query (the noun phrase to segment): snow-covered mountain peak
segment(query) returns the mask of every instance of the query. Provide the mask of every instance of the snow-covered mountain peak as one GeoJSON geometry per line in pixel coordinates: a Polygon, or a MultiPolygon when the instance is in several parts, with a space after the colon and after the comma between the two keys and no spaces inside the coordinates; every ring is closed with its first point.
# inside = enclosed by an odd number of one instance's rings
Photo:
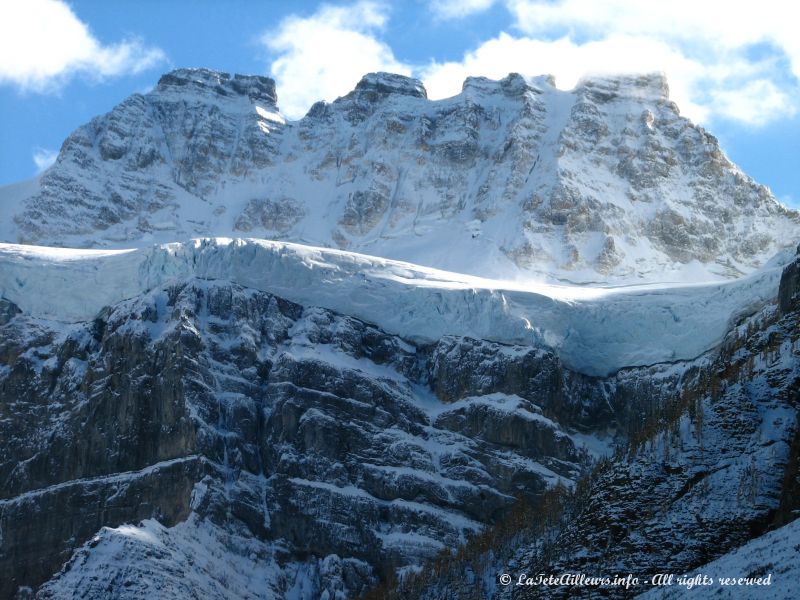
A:
{"type": "Polygon", "coordinates": [[[237,95],[245,96],[254,101],[260,101],[272,104],[277,104],[277,97],[274,80],[264,76],[252,75],[230,74],[202,68],[182,68],[171,71],[160,78],[153,94],[160,94],[215,93],[221,96],[237,95]]]}
{"type": "Polygon", "coordinates": [[[493,80],[489,78],[480,76],[476,77],[467,77],[462,86],[462,94],[466,98],[470,98],[470,92],[484,95],[501,94],[512,97],[520,97],[527,91],[535,90],[540,91],[542,85],[552,87],[554,87],[555,81],[551,76],[544,76],[535,78],[530,82],[521,75],[517,73],[510,73],[508,76],[500,80],[493,80]]]}
{"type": "Polygon", "coordinates": [[[525,78],[514,73],[498,81],[468,77],[460,94],[443,100],[429,100],[419,79],[385,73],[368,73],[353,91],[331,103],[318,102],[301,121],[286,122],[277,107],[274,81],[264,77],[232,75],[201,69],[179,69],[164,76],[152,93],[132,96],[109,112],[78,129],[67,139],[56,163],[35,182],[0,190],[0,240],[80,247],[126,247],[205,236],[257,237],[339,248],[459,272],[503,278],[559,280],[580,283],[607,283],[728,279],[752,272],[800,234],[800,215],[781,206],[766,188],[750,180],[724,156],[715,138],[679,115],[662,74],[589,77],[570,91],[556,89],[552,77],[525,78]]]}
{"type": "Polygon", "coordinates": [[[420,98],[427,99],[427,93],[421,81],[417,79],[401,75],[383,72],[366,74],[356,86],[354,90],[348,96],[356,95],[361,98],[368,97],[373,97],[377,98],[391,94],[396,94],[420,98]]]}

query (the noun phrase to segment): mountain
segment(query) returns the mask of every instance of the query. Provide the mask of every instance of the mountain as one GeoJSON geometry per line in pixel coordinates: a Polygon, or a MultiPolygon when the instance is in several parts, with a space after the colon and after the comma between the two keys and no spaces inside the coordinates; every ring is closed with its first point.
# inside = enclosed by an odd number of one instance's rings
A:
{"type": "MultiPolygon", "coordinates": [[[[274,243],[219,241],[130,252],[4,246],[0,255],[0,333],[1,481],[0,515],[2,596],[45,582],[67,561],[62,570],[38,591],[41,598],[70,598],[77,594],[132,599],[165,592],[178,597],[277,598],[352,597],[401,572],[414,569],[499,524],[521,501],[535,507],[548,489],[576,490],[558,536],[545,551],[537,539],[495,551],[489,583],[509,564],[542,566],[554,554],[564,561],[548,568],[621,568],[640,575],[662,565],[677,573],[693,569],[797,514],[797,407],[800,400],[800,258],[747,279],[721,284],[658,289],[647,286],[580,298],[569,287],[530,291],[469,287],[446,281],[444,273],[333,251],[303,249],[274,243]],[[571,363],[548,335],[518,339],[518,322],[535,321],[548,308],[577,335],[592,323],[604,324],[571,363]],[[615,331],[646,356],[648,335],[662,354],[637,367],[628,355],[599,375],[595,363],[615,331]],[[356,313],[372,304],[371,323],[325,306],[356,313]],[[625,327],[635,308],[648,331],[625,327]],[[706,346],[688,348],[686,330],[706,346]],[[722,315],[727,301],[739,308],[722,315]]],[[[456,582],[444,579],[445,598],[471,597],[462,572],[456,582]]]]}
{"type": "Polygon", "coordinates": [[[123,247],[203,236],[259,237],[343,249],[474,275],[573,282],[659,282],[734,278],[753,271],[800,234],[800,214],[787,209],[726,159],[714,138],[679,114],[662,76],[590,78],[571,91],[556,90],[552,78],[466,79],[460,95],[431,102],[419,80],[383,73],[367,74],[352,92],[330,104],[316,103],[302,120],[287,123],[278,109],[274,82],[268,78],[183,69],[164,75],[151,93],[131,97],[68,136],[54,165],[35,181],[0,191],[3,241],[79,247],[123,247]]]}
{"type": "Polygon", "coordinates": [[[680,117],[661,76],[591,78],[566,93],[547,78],[468,79],[458,97],[429,102],[420,81],[385,73],[366,75],[352,93],[329,104],[317,103],[300,122],[282,119],[271,79],[198,70],[169,72],[149,94],[135,96],[70,135],[54,165],[37,179],[0,189],[0,427],[0,598],[212,598],[269,600],[590,598],[677,597],[688,590],[645,583],[657,573],[772,578],[767,597],[793,598],[800,490],[800,218],[727,161],[712,136],[680,117]],[[506,586],[500,574],[573,573],[639,578],[630,586],[506,586]]]}

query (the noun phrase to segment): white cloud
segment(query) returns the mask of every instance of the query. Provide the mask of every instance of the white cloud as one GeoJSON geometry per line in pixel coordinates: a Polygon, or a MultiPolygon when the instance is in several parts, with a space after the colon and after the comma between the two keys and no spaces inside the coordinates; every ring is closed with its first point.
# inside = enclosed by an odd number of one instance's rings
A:
{"type": "Polygon", "coordinates": [[[526,75],[553,74],[560,89],[571,89],[582,76],[594,74],[666,72],[668,79],[671,98],[677,103],[683,114],[699,122],[706,122],[716,117],[722,117],[753,125],[762,125],[775,118],[794,114],[796,110],[787,91],[763,76],[774,71],[774,67],[763,61],[752,61],[734,53],[727,53],[716,62],[687,57],[678,47],[663,40],[641,36],[615,34],[602,39],[576,43],[567,36],[552,40],[540,40],[501,33],[498,37],[483,43],[474,51],[468,53],[458,62],[434,63],[423,69],[421,74],[431,98],[441,98],[458,92],[464,78],[470,75],[482,75],[499,79],[512,70],[526,75]]]}
{"type": "Polygon", "coordinates": [[[735,90],[716,92],[714,100],[717,104],[716,110],[723,116],[755,125],[763,125],[776,115],[793,115],[796,111],[796,107],[788,95],[782,91],[771,81],[760,79],[748,83],[735,90]]]}
{"type": "MultiPolygon", "coordinates": [[[[668,77],[674,98],[685,111],[696,119],[707,120],[722,117],[756,125],[794,114],[796,110],[789,98],[800,90],[800,37],[796,33],[796,24],[800,18],[800,6],[780,0],[761,0],[757,2],[737,0],[673,0],[669,2],[649,3],[633,0],[508,0],[508,6],[516,20],[516,26],[526,39],[537,39],[553,44],[559,38],[568,39],[577,48],[593,48],[614,60],[607,70],[628,70],[631,65],[641,65],[646,70],[664,71],[668,77]],[[627,39],[626,52],[619,53],[621,39],[627,39]],[[666,52],[650,52],[658,45],[670,51],[666,52]]],[[[579,68],[587,54],[577,52],[573,66],[579,68]]],[[[568,62],[562,57],[554,57],[563,69],[568,62]]]]}
{"type": "MultiPolygon", "coordinates": [[[[542,34],[560,28],[595,37],[605,37],[611,34],[639,34],[691,44],[729,49],[734,49],[768,40],[786,48],[795,62],[800,61],[800,46],[795,42],[798,8],[782,0],[701,0],[673,0],[669,2],[647,3],[635,0],[509,0],[507,4],[517,20],[520,29],[530,35],[542,34]]],[[[795,73],[800,75],[800,64],[794,64],[795,73]]]]}
{"type": "Polygon", "coordinates": [[[48,168],[54,163],[58,156],[58,151],[42,148],[35,148],[32,158],[37,168],[37,174],[42,172],[48,168]]]}
{"type": "Polygon", "coordinates": [[[498,37],[484,43],[476,50],[466,54],[460,62],[434,63],[423,69],[421,75],[431,98],[441,98],[457,93],[466,76],[482,75],[493,78],[502,78],[510,72],[518,72],[524,75],[552,74],[561,89],[571,89],[585,74],[610,73],[637,73],[659,71],[658,65],[669,65],[672,73],[679,76],[670,80],[671,94],[685,114],[701,119],[706,116],[706,108],[695,103],[682,84],[684,80],[696,77],[702,66],[686,59],[665,43],[638,37],[619,36],[598,42],[577,44],[566,37],[551,41],[526,38],[517,38],[502,32],[498,37]]]}
{"type": "MultiPolygon", "coordinates": [[[[423,79],[431,99],[457,94],[466,76],[482,75],[498,79],[513,71],[529,76],[552,73],[561,89],[570,89],[585,74],[666,72],[671,94],[685,116],[706,124],[720,118],[757,126],[798,113],[792,98],[800,92],[800,36],[793,31],[800,9],[780,0],[763,0],[757,4],[731,0],[676,0],[655,4],[632,0],[504,0],[515,22],[516,33],[500,33],[463,55],[462,60],[424,65],[407,65],[398,60],[380,37],[388,17],[386,6],[363,1],[349,6],[322,6],[314,15],[304,18],[293,16],[283,21],[275,32],[264,37],[264,43],[277,57],[272,66],[283,108],[290,117],[300,117],[316,99],[330,100],[351,90],[365,72],[381,70],[412,74],[423,79]]],[[[497,0],[433,0],[429,8],[441,19],[455,19],[487,9],[497,0]]]]}
{"type": "Polygon", "coordinates": [[[411,67],[397,60],[390,47],[376,37],[387,21],[387,10],[384,5],[364,1],[348,6],[323,5],[310,17],[291,16],[282,21],[275,31],[266,33],[262,38],[263,43],[276,57],[270,68],[277,84],[281,109],[290,118],[300,118],[314,102],[321,99],[330,101],[352,90],[365,73],[377,71],[388,71],[403,74],[411,74],[411,67]]]}
{"type": "Polygon", "coordinates": [[[79,20],[67,4],[59,0],[4,0],[0,5],[0,84],[12,84],[23,90],[44,92],[56,89],[71,77],[78,73],[97,79],[128,73],[138,73],[164,60],[165,54],[158,48],[147,47],[139,40],[131,39],[110,45],[103,45],[92,34],[86,24],[79,20]]]}
{"type": "Polygon", "coordinates": [[[430,8],[434,15],[443,20],[455,19],[459,19],[479,13],[489,9],[494,4],[496,0],[432,0],[430,4],[430,8]]]}

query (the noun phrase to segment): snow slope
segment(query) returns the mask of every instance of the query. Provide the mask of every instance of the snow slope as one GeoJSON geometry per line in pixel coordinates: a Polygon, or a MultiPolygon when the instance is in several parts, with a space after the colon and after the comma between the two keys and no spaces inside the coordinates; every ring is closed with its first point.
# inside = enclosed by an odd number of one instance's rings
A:
{"type": "Polygon", "coordinates": [[[714,584],[707,587],[689,589],[685,586],[674,586],[655,589],[639,597],[648,600],[662,600],[688,598],[695,598],[701,595],[722,599],[753,598],[768,600],[782,600],[796,597],[800,573],[800,519],[755,539],[712,562],[686,575],[690,579],[698,573],[706,575],[714,580],[714,584]],[[719,585],[720,578],[762,578],[771,575],[770,585],[719,585]]]}
{"type": "MultiPolygon", "coordinates": [[[[320,565],[279,562],[282,545],[259,540],[246,530],[232,531],[192,514],[189,519],[172,528],[168,528],[150,518],[138,524],[103,529],[80,549],[59,575],[40,589],[38,597],[56,600],[74,598],[76,592],[101,597],[111,594],[133,600],[147,600],[157,597],[184,598],[216,598],[228,600],[285,600],[309,598],[322,579],[332,579],[326,570],[335,571],[329,563],[336,561],[336,557],[331,557],[320,565]]],[[[344,583],[333,581],[334,586],[343,590],[339,598],[344,598],[344,583]]]]}
{"type": "Polygon", "coordinates": [[[348,252],[273,241],[216,238],[127,250],[74,250],[0,244],[0,295],[33,316],[66,321],[89,320],[103,307],[163,285],[193,277],[228,281],[274,294],[307,306],[319,306],[358,318],[416,342],[429,343],[448,335],[556,348],[567,367],[589,375],[606,375],[622,368],[694,358],[716,345],[735,321],[775,298],[781,269],[773,266],[732,282],[673,286],[647,285],[606,288],[568,287],[535,282],[492,280],[348,252]]]}

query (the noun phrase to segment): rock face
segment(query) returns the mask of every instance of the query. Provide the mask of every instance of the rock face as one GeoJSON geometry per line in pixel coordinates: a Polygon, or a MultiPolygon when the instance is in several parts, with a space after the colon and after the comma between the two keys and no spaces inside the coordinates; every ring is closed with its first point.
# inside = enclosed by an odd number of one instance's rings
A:
{"type": "MultiPolygon", "coordinates": [[[[561,572],[566,570],[595,574],[634,574],[644,580],[659,572],[686,573],[704,570],[703,565],[772,528],[797,517],[797,417],[800,404],[800,312],[796,308],[782,316],[772,306],[733,330],[713,359],[683,376],[681,397],[673,406],[662,407],[649,428],[644,426],[631,450],[601,466],[575,513],[546,552],[522,563],[527,572],[561,572]]],[[[534,588],[515,595],[520,598],[555,597],[630,597],[625,590],[561,588],[544,594],[534,588]]],[[[647,591],[650,586],[642,585],[637,592],[647,591]]]]}
{"type": "MultiPolygon", "coordinates": [[[[556,390],[573,378],[552,354],[468,340],[444,340],[432,347],[416,347],[355,319],[287,302],[269,294],[197,280],[151,293],[108,309],[91,322],[59,327],[18,314],[2,327],[0,386],[3,498],[0,502],[2,596],[43,583],[81,544],[101,529],[155,517],[168,528],[183,520],[181,536],[210,536],[235,557],[242,553],[219,532],[236,532],[252,539],[263,559],[273,565],[267,589],[258,597],[279,597],[292,588],[287,573],[295,572],[298,579],[329,568],[331,580],[313,593],[358,592],[398,568],[412,565],[501,517],[518,495],[534,496],[557,481],[572,482],[591,459],[583,444],[548,414],[557,415],[547,390],[512,373],[532,368],[556,390]],[[450,371],[471,364],[476,372],[495,369],[495,377],[448,390],[450,371]],[[480,361],[470,358],[468,348],[480,348],[480,361]]],[[[44,597],[68,597],[72,589],[112,589],[134,595],[167,574],[156,569],[137,584],[123,565],[89,573],[74,565],[43,591],[44,597]]],[[[578,410],[610,422],[611,416],[597,396],[570,399],[585,405],[578,410]]],[[[120,530],[106,530],[86,548],[104,548],[120,530]]],[[[135,546],[141,541],[134,532],[124,543],[135,546]]]]}
{"type": "Polygon", "coordinates": [[[269,165],[276,141],[265,133],[278,120],[274,82],[267,78],[224,74],[203,70],[178,70],[163,76],[153,92],[147,95],[133,95],[104,116],[96,118],[70,135],[61,147],[61,163],[40,180],[38,192],[26,202],[23,212],[15,216],[21,241],[50,243],[68,240],[78,244],[82,235],[86,245],[98,231],[105,231],[106,241],[134,239],[152,231],[165,230],[174,234],[192,231],[190,223],[182,223],[175,212],[183,200],[200,204],[218,189],[220,174],[235,179],[269,165]]]}
{"type": "Polygon", "coordinates": [[[582,282],[684,280],[688,278],[732,278],[754,269],[800,233],[800,216],[777,203],[767,189],[754,183],[726,159],[714,138],[679,115],[662,76],[596,78],[583,81],[571,92],[557,90],[551,77],[527,80],[515,73],[500,81],[468,78],[459,96],[430,102],[420,81],[386,73],[367,74],[351,93],[330,104],[316,103],[304,119],[286,124],[277,107],[274,83],[267,78],[182,69],[163,76],[152,93],[132,96],[109,113],[78,129],[67,139],[54,166],[18,198],[10,190],[0,191],[9,225],[1,231],[7,241],[79,247],[140,244],[203,235],[247,235],[337,247],[462,272],[499,277],[529,275],[582,282]]]}
{"type": "MultiPolygon", "coordinates": [[[[657,573],[749,577],[772,574],[780,591],[789,586],[790,565],[781,563],[783,553],[800,542],[795,533],[770,555],[765,553],[765,540],[784,539],[771,530],[792,522],[784,531],[795,532],[798,514],[798,469],[800,385],[800,309],[782,312],[772,303],[736,325],[717,350],[693,362],[623,372],[603,383],[618,429],[626,440],[611,456],[599,462],[560,507],[536,505],[505,534],[467,545],[457,558],[440,561],[397,587],[382,588],[375,598],[457,599],[479,597],[502,599],[545,598],[628,598],[651,592],[647,597],[683,598],[688,590],[678,585],[657,590],[647,582],[657,573]],[[516,586],[518,575],[566,574],[597,578],[633,575],[640,582],[631,586],[554,585],[516,586]],[[758,537],[744,548],[761,548],[761,558],[723,574],[716,566],[746,555],[737,548],[758,537]],[[498,585],[499,574],[512,573],[513,585],[498,585]]],[[[718,585],[702,590],[725,598],[728,591],[718,585]]],[[[774,597],[791,597],[782,591],[774,597]]]]}

